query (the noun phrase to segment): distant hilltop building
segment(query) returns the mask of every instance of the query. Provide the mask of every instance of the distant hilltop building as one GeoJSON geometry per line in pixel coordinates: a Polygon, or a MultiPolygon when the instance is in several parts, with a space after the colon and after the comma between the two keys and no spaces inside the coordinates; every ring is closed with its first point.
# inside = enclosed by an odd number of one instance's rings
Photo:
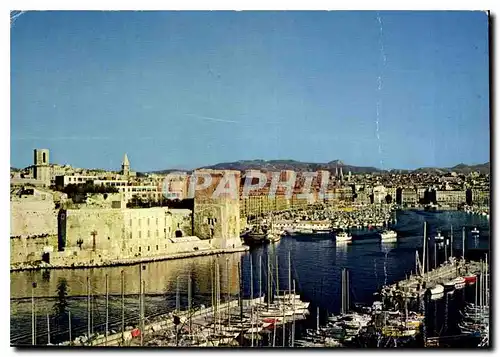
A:
{"type": "Polygon", "coordinates": [[[52,170],[49,161],[49,149],[34,149],[34,156],[33,165],[24,170],[25,172],[15,176],[16,177],[11,178],[11,185],[17,186],[30,185],[40,187],[46,187],[50,186],[51,182],[51,176],[52,170]]]}
{"type": "Polygon", "coordinates": [[[125,152],[124,157],[122,163],[121,170],[120,174],[125,178],[129,179],[128,178],[132,176],[136,176],[136,173],[130,171],[130,163],[127,155],[125,152]]]}
{"type": "Polygon", "coordinates": [[[35,180],[39,181],[45,186],[50,186],[50,177],[49,154],[49,149],[34,149],[34,176],[35,180]]]}

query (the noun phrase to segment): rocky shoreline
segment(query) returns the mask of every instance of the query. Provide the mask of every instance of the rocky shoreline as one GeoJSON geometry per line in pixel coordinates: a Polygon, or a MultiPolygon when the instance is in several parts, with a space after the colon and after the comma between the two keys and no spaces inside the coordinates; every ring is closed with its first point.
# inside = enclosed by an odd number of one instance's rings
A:
{"type": "Polygon", "coordinates": [[[105,261],[90,263],[91,262],[74,263],[66,265],[54,265],[43,262],[38,262],[35,264],[22,263],[22,264],[11,265],[10,272],[19,271],[30,271],[48,269],[82,269],[87,268],[108,267],[134,265],[140,263],[146,263],[158,261],[170,260],[212,255],[225,254],[248,251],[250,248],[244,245],[240,247],[219,249],[203,250],[171,254],[163,256],[158,256],[140,257],[128,259],[109,261],[105,261]]]}

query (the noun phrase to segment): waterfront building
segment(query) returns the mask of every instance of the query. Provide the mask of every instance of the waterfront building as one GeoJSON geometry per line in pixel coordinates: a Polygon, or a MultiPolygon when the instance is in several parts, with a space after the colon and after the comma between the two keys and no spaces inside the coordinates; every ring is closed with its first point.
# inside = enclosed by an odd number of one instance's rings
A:
{"type": "Polygon", "coordinates": [[[419,204],[418,203],[418,199],[417,192],[414,188],[403,188],[401,191],[401,203],[404,205],[410,205],[410,206],[419,204]]]}
{"type": "Polygon", "coordinates": [[[386,203],[386,198],[387,192],[386,188],[382,185],[378,185],[374,187],[373,188],[372,192],[373,196],[373,202],[370,202],[377,204],[386,203]]]}
{"type": "Polygon", "coordinates": [[[466,203],[466,191],[464,190],[438,190],[434,193],[436,193],[436,203],[440,205],[451,205],[456,206],[463,203],[466,203]]]}
{"type": "Polygon", "coordinates": [[[474,189],[473,187],[472,192],[472,202],[474,205],[485,206],[489,206],[490,202],[490,193],[489,189],[474,189]]]}

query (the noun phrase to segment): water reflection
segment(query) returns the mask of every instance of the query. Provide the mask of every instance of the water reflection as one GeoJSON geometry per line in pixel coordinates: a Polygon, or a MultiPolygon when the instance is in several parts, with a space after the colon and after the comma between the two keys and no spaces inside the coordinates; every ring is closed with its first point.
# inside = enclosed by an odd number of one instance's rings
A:
{"type": "MultiPolygon", "coordinates": [[[[124,275],[125,295],[139,293],[139,264],[134,266],[81,269],[62,269],[38,271],[11,272],[11,299],[31,298],[31,282],[37,282],[37,287],[34,291],[35,297],[56,297],[58,280],[63,279],[67,280],[68,296],[87,296],[87,276],[90,280],[90,289],[94,295],[105,295],[105,278],[108,274],[110,295],[121,295],[121,273],[123,269],[124,275]]],[[[186,290],[188,276],[190,272],[193,284],[199,294],[211,294],[211,267],[216,259],[221,267],[220,272],[221,291],[230,291],[232,295],[238,293],[238,264],[243,253],[237,253],[228,255],[212,256],[144,263],[145,269],[142,274],[145,282],[145,294],[154,295],[163,294],[176,291],[177,277],[180,276],[182,290],[186,290]],[[231,285],[228,290],[229,281],[231,285]]]]}

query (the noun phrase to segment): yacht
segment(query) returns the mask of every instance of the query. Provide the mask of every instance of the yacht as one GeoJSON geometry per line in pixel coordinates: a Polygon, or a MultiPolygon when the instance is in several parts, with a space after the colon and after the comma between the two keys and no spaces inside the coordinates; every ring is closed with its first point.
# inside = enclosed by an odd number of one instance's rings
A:
{"type": "Polygon", "coordinates": [[[348,242],[352,241],[352,236],[348,233],[343,231],[336,234],[336,242],[348,242]]]}
{"type": "Polygon", "coordinates": [[[320,228],[316,229],[312,229],[314,235],[315,234],[330,234],[331,232],[331,230],[329,229],[320,228]]]}
{"type": "Polygon", "coordinates": [[[452,281],[455,283],[455,289],[461,289],[465,287],[466,280],[462,277],[458,277],[452,281]]]}
{"type": "Polygon", "coordinates": [[[466,283],[471,285],[475,283],[476,281],[476,276],[475,274],[471,274],[469,275],[464,277],[466,283]]]}
{"type": "Polygon", "coordinates": [[[455,289],[455,282],[454,280],[450,280],[448,281],[443,283],[443,286],[446,291],[451,291],[455,289]]]}
{"type": "Polygon", "coordinates": [[[443,293],[444,291],[444,289],[443,285],[437,284],[434,288],[430,289],[431,295],[439,295],[443,293]]]}
{"type": "Polygon", "coordinates": [[[395,231],[389,230],[384,230],[379,233],[381,240],[386,242],[389,241],[397,241],[397,234],[395,231]]]}

